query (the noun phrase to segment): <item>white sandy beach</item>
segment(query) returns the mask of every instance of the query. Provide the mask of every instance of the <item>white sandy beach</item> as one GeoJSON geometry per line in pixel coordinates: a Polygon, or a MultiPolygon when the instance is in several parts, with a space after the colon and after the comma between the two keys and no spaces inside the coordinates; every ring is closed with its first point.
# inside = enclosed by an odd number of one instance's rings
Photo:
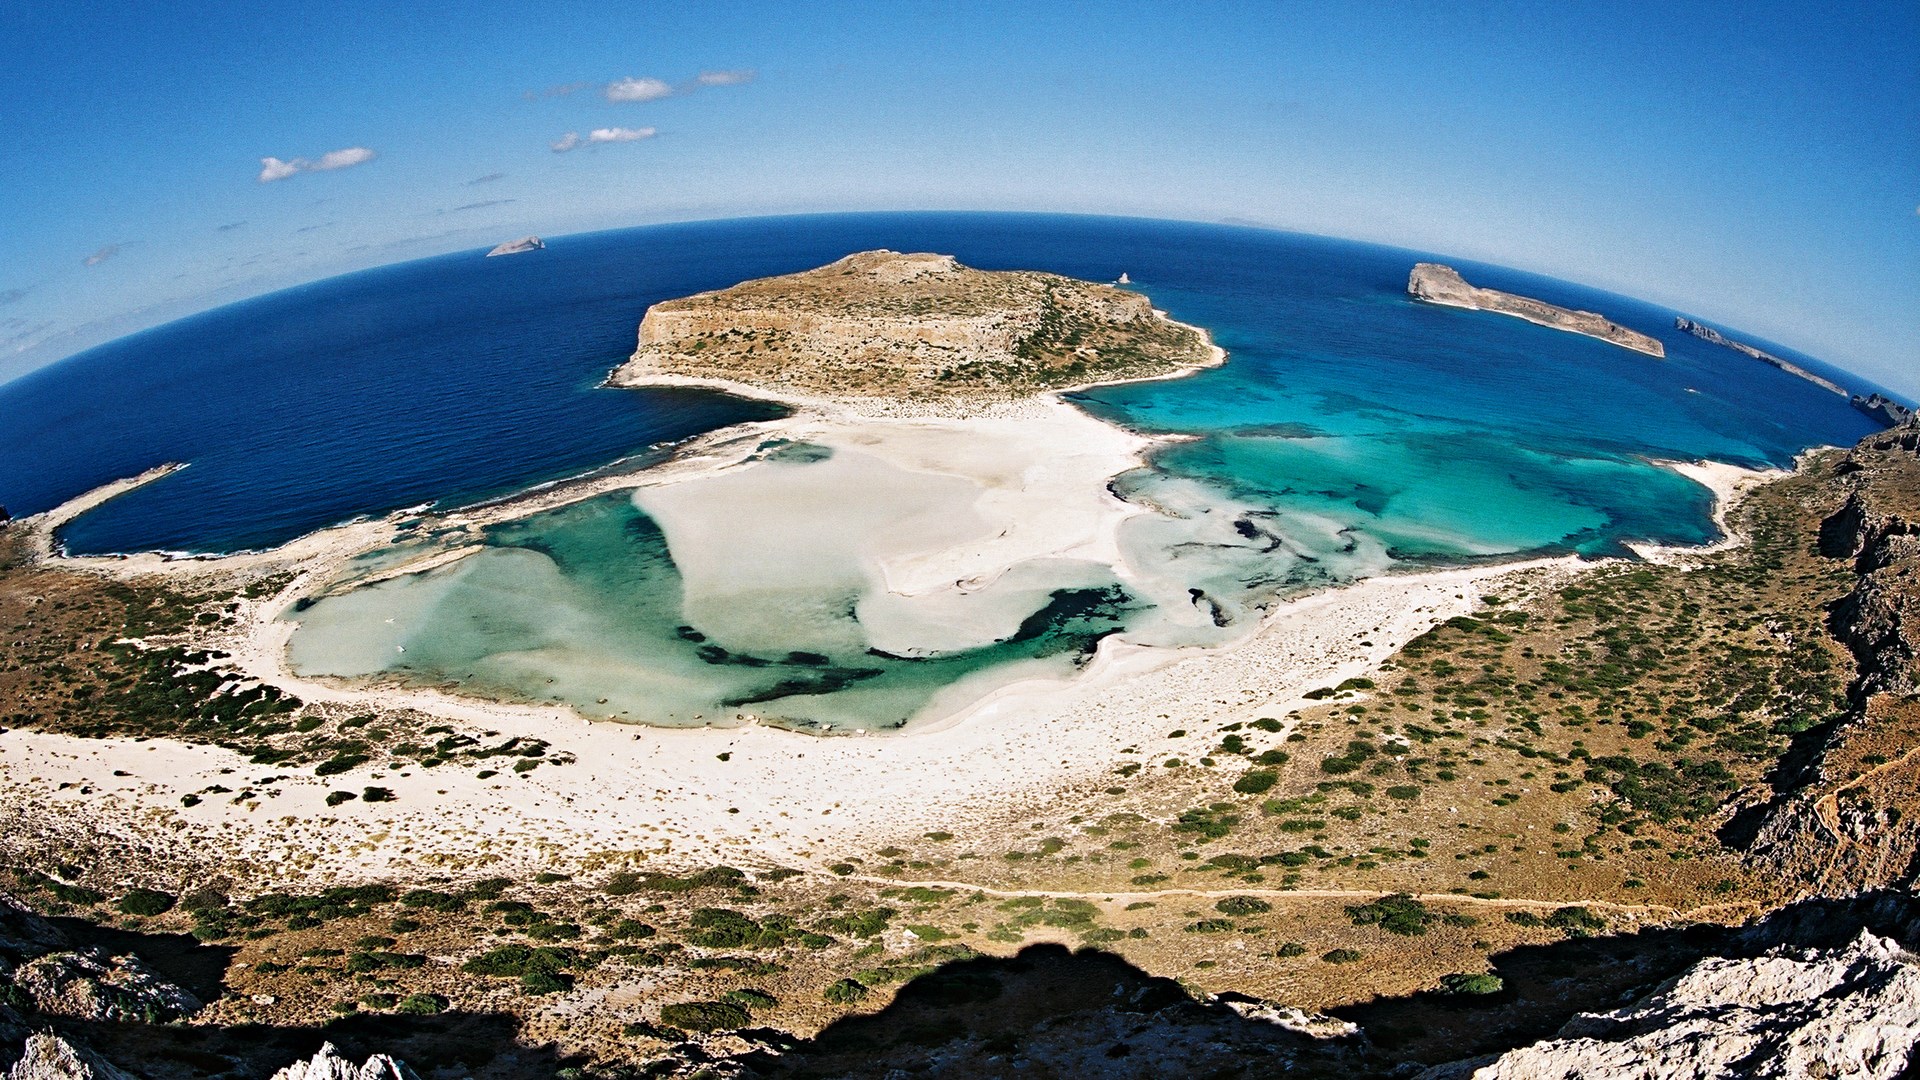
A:
{"type": "MultiPolygon", "coordinates": [[[[567,708],[489,702],[425,690],[303,679],[288,670],[285,647],[295,625],[279,618],[297,598],[333,579],[347,559],[387,541],[391,520],[328,529],[271,552],[190,561],[143,557],[54,559],[57,564],[123,576],[158,573],[198,576],[292,572],[292,582],[271,599],[245,602],[239,628],[208,637],[245,676],[273,683],[310,702],[429,711],[469,730],[541,737],[577,763],[479,779],[471,766],[361,770],[331,778],[253,765],[229,750],[157,740],[91,740],[19,729],[0,733],[1,815],[44,814],[49,807],[111,826],[130,840],[236,857],[268,876],[294,871],[348,879],[440,869],[587,867],[634,859],[681,865],[713,859],[816,867],[895,839],[1032,810],[1038,821],[1055,792],[1104,788],[1117,764],[1147,760],[1174,727],[1205,741],[1224,724],[1285,715],[1311,691],[1369,671],[1437,622],[1476,609],[1482,596],[1579,573],[1587,564],[1568,558],[1377,577],[1281,603],[1236,643],[1213,649],[1148,648],[1110,637],[1078,677],[1024,680],[940,709],[941,717],[898,734],[823,738],[765,726],[682,730],[586,720],[567,708]],[[375,784],[394,790],[392,803],[325,806],[325,793],[375,784]],[[213,785],[260,794],[240,804],[223,794],[183,808],[181,797],[213,785]]],[[[878,467],[930,477],[926,504],[915,511],[949,519],[900,529],[876,549],[887,595],[932,606],[893,615],[898,630],[925,634],[945,614],[961,638],[997,625],[989,604],[973,624],[955,614],[1012,569],[1039,559],[1075,559],[1120,564],[1114,529],[1141,509],[1109,494],[1106,480],[1139,462],[1150,443],[1051,398],[981,417],[864,415],[811,402],[788,418],[732,428],[698,439],[667,465],[629,476],[605,477],[448,514],[438,524],[474,527],[628,486],[671,534],[706,496],[725,506],[767,495],[748,458],[769,439],[831,446],[856,462],[852,483],[878,467]]],[[[1712,463],[1670,466],[1707,485],[1723,502],[1759,476],[1712,463]]],[[[380,576],[442,564],[470,548],[458,544],[380,576]]],[[[725,573],[722,562],[689,574],[725,573]]]]}

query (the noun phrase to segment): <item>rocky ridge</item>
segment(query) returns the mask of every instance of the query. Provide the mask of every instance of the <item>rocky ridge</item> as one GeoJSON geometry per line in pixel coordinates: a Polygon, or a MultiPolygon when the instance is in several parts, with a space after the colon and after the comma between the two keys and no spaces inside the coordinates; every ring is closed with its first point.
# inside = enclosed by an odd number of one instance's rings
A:
{"type": "Polygon", "coordinates": [[[1825,557],[1851,561],[1856,585],[1829,612],[1828,627],[1856,660],[1848,711],[1829,726],[1805,765],[1770,806],[1748,850],[1755,865],[1795,882],[1805,895],[1843,896],[1881,887],[1912,888],[1920,879],[1920,708],[1920,622],[1913,613],[1920,604],[1920,421],[1913,421],[1865,440],[1830,466],[1832,483],[1845,499],[1821,524],[1819,546],[1825,557]]]}
{"type": "Polygon", "coordinates": [[[640,323],[637,351],[608,378],[614,386],[692,379],[837,399],[901,398],[920,401],[1011,400],[1069,386],[1171,375],[1219,362],[1203,331],[1168,319],[1141,294],[1052,274],[1024,271],[983,271],[964,266],[948,255],[878,251],[859,252],[814,270],[742,283],[727,289],[655,304],[640,323]]]}
{"type": "Polygon", "coordinates": [[[1920,1044],[1920,962],[1893,940],[1863,931],[1851,944],[1837,948],[1777,948],[1755,959],[1709,957],[1633,1004],[1606,1013],[1577,1015],[1554,1038],[1492,1057],[1438,1067],[1419,1073],[1419,1080],[1567,1080],[1603,1076],[1620,1080],[1725,1080],[1744,1078],[1893,1080],[1908,1073],[1920,1044]]]}
{"type": "Polygon", "coordinates": [[[1418,299],[1441,305],[1511,315],[1539,325],[1592,337],[1658,358],[1665,358],[1664,345],[1655,338],[1619,325],[1596,313],[1565,308],[1528,297],[1470,285],[1452,268],[1441,264],[1421,262],[1415,265],[1409,277],[1408,293],[1418,299]]]}

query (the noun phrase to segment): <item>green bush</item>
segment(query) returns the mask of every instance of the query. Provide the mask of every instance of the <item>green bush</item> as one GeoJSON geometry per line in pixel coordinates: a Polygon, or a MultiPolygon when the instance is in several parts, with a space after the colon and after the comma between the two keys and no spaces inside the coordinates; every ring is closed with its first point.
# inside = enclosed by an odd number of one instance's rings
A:
{"type": "Polygon", "coordinates": [[[1322,959],[1328,963],[1341,964],[1357,962],[1363,958],[1363,954],[1357,950],[1342,948],[1338,948],[1323,954],[1322,959]]]}
{"type": "Polygon", "coordinates": [[[140,916],[156,916],[171,910],[177,901],[174,895],[161,891],[142,888],[132,889],[120,899],[117,906],[122,913],[140,916]]]}
{"type": "Polygon", "coordinates": [[[705,1032],[743,1027],[753,1020],[748,1009],[740,1005],[724,1001],[693,1001],[669,1004],[662,1007],[659,1017],[662,1023],[692,1031],[705,1032]]]}
{"type": "Polygon", "coordinates": [[[1217,911],[1230,916],[1247,916],[1271,911],[1271,903],[1255,897],[1235,895],[1222,899],[1215,906],[1217,911]]]}
{"type": "Polygon", "coordinates": [[[553,947],[532,947],[521,944],[500,945],[467,961],[461,967],[466,973],[504,977],[518,977],[530,974],[557,974],[573,966],[577,958],[573,950],[553,947]]]}
{"type": "Polygon", "coordinates": [[[314,768],[315,776],[329,776],[348,772],[369,760],[369,755],[362,753],[342,753],[322,762],[314,768]]]}
{"type": "Polygon", "coordinates": [[[1278,773],[1263,768],[1246,771],[1233,785],[1233,790],[1239,793],[1253,795],[1262,794],[1274,787],[1278,779],[1278,773]]]}
{"type": "Polygon", "coordinates": [[[1405,893],[1387,895],[1369,904],[1348,906],[1345,910],[1356,925],[1377,925],[1391,933],[1407,936],[1423,935],[1436,918],[1422,902],[1405,893]]]}
{"type": "Polygon", "coordinates": [[[825,988],[823,995],[825,1001],[831,1004],[851,1004],[856,1003],[867,997],[870,991],[865,985],[851,978],[843,978],[825,988]]]}
{"type": "Polygon", "coordinates": [[[440,995],[429,993],[414,993],[400,1000],[395,1007],[398,1013],[414,1015],[430,1015],[442,1012],[448,1007],[448,999],[440,995]]]}
{"type": "Polygon", "coordinates": [[[763,1009],[777,1007],[779,1002],[775,996],[763,990],[752,988],[739,988],[722,995],[722,1000],[750,1009],[763,1009]]]}
{"type": "Polygon", "coordinates": [[[572,983],[571,976],[561,973],[539,972],[530,972],[519,977],[520,986],[525,993],[532,995],[542,995],[563,992],[569,989],[572,983]]]}
{"type": "Polygon", "coordinates": [[[361,796],[362,800],[369,803],[392,801],[395,797],[393,792],[389,788],[369,786],[364,789],[361,796]]]}
{"type": "Polygon", "coordinates": [[[327,794],[325,800],[326,806],[333,807],[358,798],[354,793],[347,791],[332,791],[327,794]]]}
{"type": "Polygon", "coordinates": [[[1498,993],[1504,989],[1504,980],[1499,976],[1486,973],[1457,973],[1444,976],[1441,981],[1444,989],[1450,993],[1466,995],[1482,995],[1498,993]]]}

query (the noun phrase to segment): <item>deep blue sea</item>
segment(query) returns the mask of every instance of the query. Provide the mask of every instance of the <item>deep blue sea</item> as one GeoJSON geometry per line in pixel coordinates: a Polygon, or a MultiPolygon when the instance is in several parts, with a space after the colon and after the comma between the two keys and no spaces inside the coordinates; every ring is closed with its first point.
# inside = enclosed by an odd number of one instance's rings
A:
{"type": "MultiPolygon", "coordinates": [[[[915,213],[811,216],[658,226],[550,239],[546,251],[489,260],[476,250],[347,275],[229,306],[104,345],[0,387],[0,502],[16,515],[43,510],[94,486],[172,460],[191,467],[79,518],[61,536],[73,552],[234,550],[272,545],[337,521],[420,503],[473,501],[577,473],[723,425],[768,415],[768,407],[703,392],[598,389],[599,379],[632,350],[638,318],[655,301],[820,264],[872,247],[945,252],[981,269],[1040,269],[1104,281],[1124,273],[1173,316],[1208,328],[1233,357],[1227,366],[1189,379],[1100,390],[1079,399],[1094,413],[1143,429],[1202,436],[1159,456],[1161,473],[1221,488],[1241,501],[1371,534],[1400,559],[1453,558],[1536,550],[1616,551],[1620,539],[1701,540],[1711,535],[1703,490],[1640,461],[1643,456],[1778,466],[1809,445],[1852,442],[1876,426],[1838,397],[1748,358],[1673,330],[1673,312],[1562,282],[1436,255],[1258,229],[1129,219],[1047,215],[915,213]],[[1666,361],[1506,317],[1423,306],[1404,295],[1408,269],[1419,259],[1449,261],[1472,282],[1599,312],[1667,343],[1666,361]]],[[[1782,348],[1775,351],[1864,391],[1865,382],[1782,348]]]]}

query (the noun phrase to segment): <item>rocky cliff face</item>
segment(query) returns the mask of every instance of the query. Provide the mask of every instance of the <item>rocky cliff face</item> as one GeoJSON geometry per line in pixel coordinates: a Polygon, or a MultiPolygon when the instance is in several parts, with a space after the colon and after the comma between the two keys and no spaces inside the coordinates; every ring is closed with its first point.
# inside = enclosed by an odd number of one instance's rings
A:
{"type": "Polygon", "coordinates": [[[1832,486],[1845,493],[1843,503],[1820,525],[1820,553],[1850,562],[1857,577],[1854,588],[1829,611],[1829,627],[1855,658],[1849,710],[1827,731],[1799,785],[1782,793],[1768,810],[1749,847],[1750,859],[1760,868],[1798,883],[1807,895],[1842,895],[1882,887],[1910,888],[1920,881],[1920,421],[1866,439],[1832,467],[1832,486]]]}
{"type": "Polygon", "coordinates": [[[1510,293],[1471,286],[1451,267],[1433,263],[1417,263],[1410,275],[1407,291],[1416,298],[1442,305],[1507,314],[1544,326],[1592,337],[1658,358],[1664,358],[1664,345],[1655,338],[1619,325],[1596,313],[1569,309],[1510,293]]]}
{"type": "Polygon", "coordinates": [[[608,380],[617,385],[640,385],[666,377],[702,378],[840,399],[884,397],[929,400],[1016,398],[1062,386],[1172,374],[1218,361],[1203,332],[1159,316],[1146,297],[1112,287],[1034,272],[988,272],[965,267],[946,255],[861,252],[814,270],[744,283],[725,290],[657,304],[642,318],[637,351],[608,380]]]}
{"type": "Polygon", "coordinates": [[[1602,1076],[1618,1080],[1743,1080],[1747,1078],[1895,1080],[1920,1062],[1920,961],[1891,939],[1864,932],[1848,946],[1825,949],[1781,948],[1755,959],[1708,958],[1639,1001],[1608,1013],[1578,1015],[1555,1038],[1492,1057],[1438,1067],[1419,1074],[1420,1080],[1576,1080],[1602,1076]]]}

